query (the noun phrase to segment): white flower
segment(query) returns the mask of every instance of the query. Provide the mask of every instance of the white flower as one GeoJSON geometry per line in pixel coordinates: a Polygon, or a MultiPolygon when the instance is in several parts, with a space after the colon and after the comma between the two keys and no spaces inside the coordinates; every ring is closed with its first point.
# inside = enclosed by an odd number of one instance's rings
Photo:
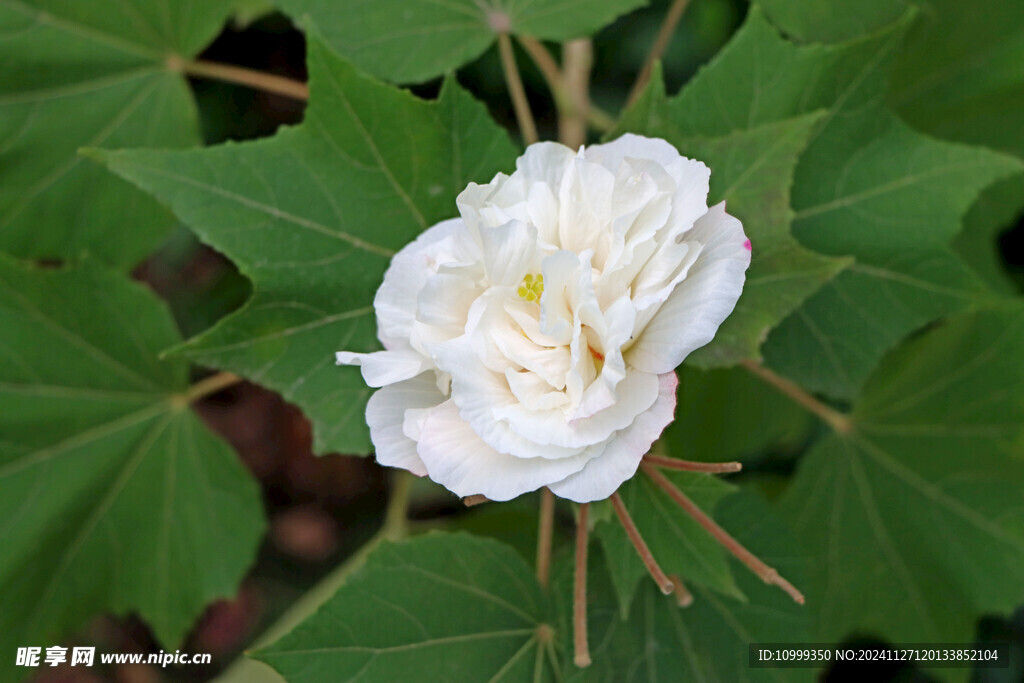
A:
{"type": "Polygon", "coordinates": [[[491,500],[507,500],[547,485],[555,494],[581,503],[606,498],[635,473],[642,457],[674,416],[677,367],[690,352],[709,342],[737,302],[750,260],[750,247],[739,221],[725,213],[724,204],[706,207],[710,171],[704,164],[683,157],[667,142],[628,134],[611,143],[573,150],[553,142],[530,145],[511,176],[499,174],[487,185],[470,184],[456,199],[461,217],[433,225],[394,257],[374,301],[383,351],[367,354],[337,353],[338,364],[360,364],[366,383],[379,388],[367,405],[367,420],[379,462],[427,476],[462,497],[479,493],[491,500]]]}

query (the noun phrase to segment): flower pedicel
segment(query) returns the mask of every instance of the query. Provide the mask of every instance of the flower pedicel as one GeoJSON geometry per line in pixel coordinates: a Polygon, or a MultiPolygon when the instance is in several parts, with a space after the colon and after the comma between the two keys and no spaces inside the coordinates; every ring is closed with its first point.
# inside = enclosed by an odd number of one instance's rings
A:
{"type": "MultiPolygon", "coordinates": [[[[578,153],[555,142],[530,145],[510,176],[500,173],[487,185],[470,184],[456,199],[460,217],[433,225],[394,257],[374,300],[382,351],[366,354],[338,352],[337,363],[360,365],[367,384],[380,388],[369,400],[366,415],[378,462],[429,477],[460,496],[505,501],[540,488],[581,504],[608,498],[652,574],[666,594],[679,582],[660,571],[615,491],[637,471],[651,446],[675,415],[676,368],[691,351],[708,343],[740,297],[752,249],[740,222],[726,213],[724,204],[707,207],[710,171],[703,163],[685,158],[663,140],[626,135],[610,143],[581,148],[578,153]]],[[[718,472],[739,470],[738,463],[704,464],[647,456],[644,470],[706,528],[768,582],[780,585],[801,602],[803,597],[708,518],[653,467],[673,467],[718,472]]],[[[577,611],[581,611],[587,524],[585,507],[581,509],[577,564],[577,611]]],[[[588,663],[584,616],[576,615],[578,665],[588,663]]]]}

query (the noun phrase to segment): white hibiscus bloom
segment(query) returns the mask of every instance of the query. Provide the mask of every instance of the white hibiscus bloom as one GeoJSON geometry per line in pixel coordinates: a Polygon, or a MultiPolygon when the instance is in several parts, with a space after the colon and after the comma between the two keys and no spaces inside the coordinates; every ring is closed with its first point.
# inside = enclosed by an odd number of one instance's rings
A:
{"type": "Polygon", "coordinates": [[[337,353],[338,364],[358,364],[368,385],[380,388],[368,402],[367,419],[379,462],[429,477],[462,497],[478,494],[502,501],[545,486],[558,496],[582,503],[606,498],[635,473],[642,458],[674,416],[677,367],[689,353],[709,342],[740,297],[751,249],[739,221],[725,213],[724,203],[707,208],[710,169],[683,156],[663,140],[626,135],[610,143],[573,150],[555,143],[533,144],[518,161],[513,175],[500,174],[486,185],[471,184],[457,198],[460,217],[433,225],[394,257],[374,301],[383,351],[367,354],[337,353]]]}

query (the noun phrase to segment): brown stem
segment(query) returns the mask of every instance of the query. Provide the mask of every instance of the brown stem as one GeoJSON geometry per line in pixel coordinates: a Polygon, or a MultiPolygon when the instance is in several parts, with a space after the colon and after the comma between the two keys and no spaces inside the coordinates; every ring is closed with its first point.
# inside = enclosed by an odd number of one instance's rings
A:
{"type": "Polygon", "coordinates": [[[541,493],[540,512],[538,532],[538,540],[536,558],[536,569],[538,582],[542,588],[546,589],[549,581],[554,519],[555,503],[553,494],[546,486],[541,493]]]}
{"type": "Polygon", "coordinates": [[[674,0],[667,13],[655,41],[629,94],[625,107],[626,109],[640,96],[651,77],[655,63],[660,59],[671,40],[679,21],[688,5],[690,0],[674,0]]]}
{"type": "Polygon", "coordinates": [[[467,507],[471,507],[488,502],[490,502],[488,498],[480,494],[476,494],[474,495],[468,496],[462,499],[463,504],[467,507]]]}
{"type": "Polygon", "coordinates": [[[216,393],[226,388],[244,381],[242,377],[228,372],[220,372],[205,378],[190,386],[188,390],[181,397],[182,402],[187,405],[202,399],[208,396],[216,393]]]}
{"type": "Polygon", "coordinates": [[[589,83],[593,57],[593,48],[590,39],[579,39],[566,42],[563,47],[563,60],[565,67],[565,85],[569,100],[570,107],[561,111],[559,119],[560,137],[562,143],[575,150],[586,142],[587,123],[590,106],[589,97],[589,83]]]}
{"type": "Polygon", "coordinates": [[[707,515],[681,491],[653,466],[642,462],[641,466],[646,474],[723,546],[749,568],[767,584],[780,586],[796,603],[804,604],[804,596],[774,569],[763,562],[738,542],[707,515]]]}
{"type": "Polygon", "coordinates": [[[246,86],[251,88],[302,101],[308,100],[309,92],[307,84],[285,77],[237,66],[201,60],[187,61],[176,56],[168,57],[167,64],[170,69],[193,76],[246,86]]]}
{"type": "Polygon", "coordinates": [[[742,468],[742,464],[738,462],[710,463],[698,462],[648,454],[644,457],[644,461],[661,468],[667,469],[698,472],[715,473],[731,473],[740,471],[742,468]]]}
{"type": "Polygon", "coordinates": [[[574,640],[574,662],[577,667],[588,667],[591,663],[588,641],[586,596],[587,586],[587,557],[589,528],[588,523],[589,504],[580,504],[576,539],[573,614],[574,640]]]}
{"type": "Polygon", "coordinates": [[[678,575],[671,575],[670,578],[674,586],[674,592],[676,596],[678,606],[681,608],[689,607],[693,603],[694,599],[692,593],[687,589],[678,575]]]}
{"type": "Polygon", "coordinates": [[[674,589],[673,583],[665,574],[657,563],[634,523],[623,503],[618,493],[614,493],[610,498],[616,513],[623,527],[653,579],[665,595],[671,594],[674,589]]]}
{"type": "MultiPolygon", "coordinates": [[[[541,42],[534,38],[523,36],[516,36],[523,48],[532,59],[544,77],[553,96],[557,108],[560,112],[570,109],[572,105],[570,96],[561,69],[541,42]]],[[[600,108],[592,102],[588,102],[587,110],[584,115],[590,127],[599,132],[605,132],[614,128],[616,124],[615,118],[600,108]]]]}
{"type": "Polygon", "coordinates": [[[499,50],[503,71],[515,113],[523,138],[527,145],[533,144],[539,140],[536,125],[533,118],[515,59],[512,43],[507,33],[501,33],[498,37],[499,50]]]}
{"type": "Polygon", "coordinates": [[[560,68],[548,51],[539,40],[528,36],[517,36],[518,41],[537,66],[555,97],[557,105],[559,99],[567,100],[566,88],[560,68]]]}
{"type": "Polygon", "coordinates": [[[750,360],[744,360],[741,364],[746,369],[768,383],[824,421],[835,431],[840,434],[849,434],[853,428],[852,422],[848,416],[832,408],[815,398],[793,382],[777,374],[760,364],[750,360]]]}

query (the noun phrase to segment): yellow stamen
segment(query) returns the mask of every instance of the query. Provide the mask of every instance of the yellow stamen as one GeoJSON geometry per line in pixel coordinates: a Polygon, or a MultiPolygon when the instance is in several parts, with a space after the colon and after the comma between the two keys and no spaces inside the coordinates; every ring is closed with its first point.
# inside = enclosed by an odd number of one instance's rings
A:
{"type": "Polygon", "coordinates": [[[524,278],[523,283],[517,288],[517,293],[519,297],[528,302],[538,302],[544,290],[543,275],[539,274],[527,274],[524,278]]]}

